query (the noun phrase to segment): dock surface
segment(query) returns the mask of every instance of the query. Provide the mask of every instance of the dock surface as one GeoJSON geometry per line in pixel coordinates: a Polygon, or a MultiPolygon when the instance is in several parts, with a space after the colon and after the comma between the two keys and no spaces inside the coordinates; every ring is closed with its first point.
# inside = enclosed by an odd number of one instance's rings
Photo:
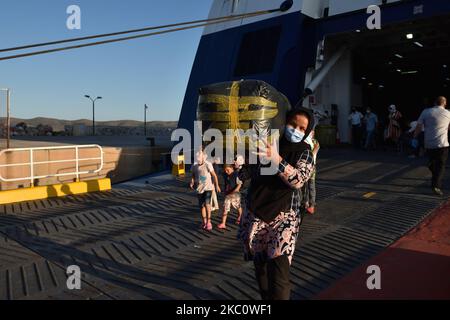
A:
{"type": "MultiPolygon", "coordinates": [[[[251,263],[243,261],[241,246],[236,238],[237,227],[231,214],[227,232],[215,229],[211,232],[201,231],[196,195],[187,189],[187,180],[173,178],[166,173],[115,185],[109,192],[0,206],[0,299],[156,299],[160,300],[183,299],[260,299],[251,263]],[[82,290],[68,290],[66,270],[69,265],[79,265],[83,275],[82,290]]],[[[345,149],[321,150],[318,171],[318,204],[316,214],[305,218],[292,267],[292,299],[311,299],[324,292],[380,253],[418,225],[447,200],[430,194],[430,173],[425,165],[426,159],[411,160],[406,157],[387,152],[361,152],[345,149]]],[[[220,217],[217,213],[212,215],[214,226],[218,224],[220,217]]]]}

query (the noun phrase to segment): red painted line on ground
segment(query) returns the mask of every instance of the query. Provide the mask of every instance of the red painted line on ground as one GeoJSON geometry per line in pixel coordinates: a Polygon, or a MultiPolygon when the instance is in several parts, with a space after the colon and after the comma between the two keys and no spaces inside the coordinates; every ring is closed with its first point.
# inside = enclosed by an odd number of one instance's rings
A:
{"type": "Polygon", "coordinates": [[[436,210],[418,226],[385,250],[321,293],[313,299],[338,300],[360,299],[364,300],[397,299],[450,299],[450,200],[448,202],[436,210]],[[378,265],[381,270],[381,290],[368,290],[366,283],[370,275],[366,273],[367,267],[371,265],[378,265]]]}

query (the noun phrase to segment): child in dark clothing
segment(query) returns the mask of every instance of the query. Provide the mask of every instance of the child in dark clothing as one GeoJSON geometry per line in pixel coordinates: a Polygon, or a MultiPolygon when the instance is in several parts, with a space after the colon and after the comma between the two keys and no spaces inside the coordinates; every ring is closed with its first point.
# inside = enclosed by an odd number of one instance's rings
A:
{"type": "Polygon", "coordinates": [[[240,190],[242,186],[242,182],[238,176],[238,172],[233,165],[224,165],[224,180],[225,184],[224,193],[225,191],[224,209],[222,219],[222,223],[217,227],[220,229],[226,229],[226,223],[228,214],[232,208],[236,209],[238,212],[238,217],[235,224],[240,224],[242,214],[241,199],[240,190]]]}

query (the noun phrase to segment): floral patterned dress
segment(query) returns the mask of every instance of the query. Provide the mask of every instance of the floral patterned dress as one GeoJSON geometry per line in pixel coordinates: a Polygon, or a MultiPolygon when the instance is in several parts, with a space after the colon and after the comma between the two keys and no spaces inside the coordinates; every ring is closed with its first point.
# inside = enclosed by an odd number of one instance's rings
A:
{"type": "Polygon", "coordinates": [[[264,261],[286,255],[291,264],[295,248],[301,222],[300,208],[301,204],[300,190],[311,177],[314,170],[314,162],[313,153],[309,150],[305,150],[302,154],[295,167],[285,163],[284,172],[279,172],[279,178],[293,189],[292,193],[291,208],[289,212],[281,212],[274,220],[269,223],[265,222],[257,217],[249,210],[245,210],[238,235],[238,238],[243,242],[245,259],[247,260],[264,261]]]}
{"type": "Polygon", "coordinates": [[[397,143],[401,135],[401,131],[400,120],[402,118],[402,114],[398,111],[395,111],[389,115],[389,122],[386,134],[386,140],[390,140],[397,143]]]}

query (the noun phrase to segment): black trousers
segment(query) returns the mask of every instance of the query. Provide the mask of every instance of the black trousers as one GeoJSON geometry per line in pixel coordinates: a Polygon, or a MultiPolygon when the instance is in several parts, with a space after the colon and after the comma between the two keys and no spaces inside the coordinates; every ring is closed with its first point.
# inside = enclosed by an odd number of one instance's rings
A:
{"type": "Polygon", "coordinates": [[[427,149],[430,161],[429,162],[429,168],[432,173],[432,188],[437,188],[442,189],[442,182],[445,172],[446,163],[448,159],[449,149],[447,146],[447,148],[427,149]]]}
{"type": "Polygon", "coordinates": [[[358,149],[361,147],[362,129],[361,125],[352,125],[352,134],[353,146],[358,149]]]}
{"type": "Polygon", "coordinates": [[[291,287],[290,282],[290,264],[287,256],[282,256],[265,262],[254,262],[256,278],[258,283],[262,300],[289,300],[290,298],[291,287]]]}

